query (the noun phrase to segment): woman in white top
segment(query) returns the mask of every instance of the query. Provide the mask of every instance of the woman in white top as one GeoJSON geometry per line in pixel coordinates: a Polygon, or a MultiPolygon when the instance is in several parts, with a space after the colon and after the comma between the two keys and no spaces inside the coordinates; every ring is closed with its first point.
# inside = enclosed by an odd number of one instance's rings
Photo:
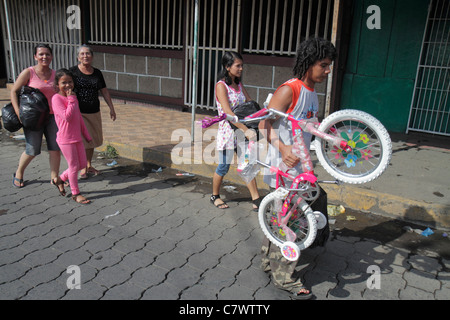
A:
{"type": "MultiPolygon", "coordinates": [[[[216,85],[216,100],[219,117],[225,113],[234,116],[233,110],[239,105],[251,99],[240,80],[242,75],[243,65],[243,60],[241,54],[234,52],[226,52],[222,58],[222,66],[223,68],[218,77],[219,80],[216,85]]],[[[219,164],[213,176],[213,191],[210,200],[217,208],[224,209],[229,207],[220,197],[220,187],[224,177],[229,170],[230,164],[233,158],[236,147],[236,139],[234,131],[230,124],[227,120],[223,120],[219,124],[218,134],[216,139],[217,143],[216,149],[219,154],[219,164]]],[[[251,194],[253,205],[253,209],[257,212],[261,199],[257,187],[255,179],[253,179],[247,186],[251,194]]],[[[247,139],[251,140],[256,138],[256,134],[254,130],[249,130],[244,124],[236,123],[235,126],[239,129],[243,131],[247,139]]]]}

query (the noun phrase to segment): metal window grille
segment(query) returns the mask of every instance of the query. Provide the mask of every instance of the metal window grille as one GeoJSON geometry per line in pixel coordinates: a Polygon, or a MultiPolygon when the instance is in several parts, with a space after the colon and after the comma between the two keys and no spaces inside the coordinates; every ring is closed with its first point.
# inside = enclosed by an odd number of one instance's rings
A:
{"type": "MultiPolygon", "coordinates": [[[[291,57],[295,55],[298,43],[312,36],[319,36],[327,39],[331,39],[334,4],[335,0],[250,0],[246,1],[238,0],[199,0],[199,30],[197,84],[197,107],[207,109],[216,110],[214,91],[214,86],[217,81],[217,74],[221,67],[221,60],[223,53],[228,50],[260,55],[269,55],[291,57]]],[[[186,27],[187,33],[185,65],[185,93],[184,104],[192,106],[192,101],[193,46],[194,6],[194,0],[188,0],[186,6],[186,27]]]]}
{"type": "Polygon", "coordinates": [[[164,49],[174,49],[179,50],[183,49],[183,36],[182,32],[183,12],[183,0],[98,0],[94,1],[89,1],[89,20],[91,29],[89,43],[93,44],[104,45],[125,46],[164,49]]]}
{"type": "MultiPolygon", "coordinates": [[[[199,0],[199,7],[198,36],[198,49],[197,90],[198,94],[197,99],[197,107],[209,109],[215,109],[214,86],[216,82],[216,76],[220,68],[223,52],[228,50],[237,52],[239,43],[240,10],[241,4],[241,0],[199,0]]],[[[194,0],[188,0],[186,10],[186,26],[187,38],[186,53],[185,76],[187,80],[185,83],[185,105],[192,105],[192,85],[193,63],[194,21],[195,7],[194,0]]]]}
{"type": "Polygon", "coordinates": [[[430,4],[426,28],[425,30],[420,61],[418,67],[413,97],[411,107],[408,130],[425,132],[446,135],[450,135],[449,119],[450,117],[450,101],[449,97],[450,85],[450,2],[447,0],[432,0],[430,4]]]}
{"type": "Polygon", "coordinates": [[[243,52],[248,53],[265,54],[287,56],[295,55],[298,43],[312,36],[329,39],[331,34],[333,0],[252,0],[249,9],[250,14],[244,30],[243,43],[243,52]]]}
{"type": "Polygon", "coordinates": [[[6,55],[9,61],[14,60],[14,65],[7,63],[8,81],[15,81],[13,74],[17,77],[20,72],[26,68],[35,64],[33,56],[35,44],[44,43],[49,44],[53,51],[52,69],[67,68],[77,64],[76,51],[81,39],[81,32],[77,29],[69,29],[66,24],[69,16],[67,12],[68,7],[72,5],[80,5],[80,0],[32,0],[6,0],[7,8],[5,8],[4,3],[0,5],[2,17],[6,17],[6,9],[8,10],[8,21],[2,21],[3,35],[5,39],[8,35],[10,29],[11,39],[4,40],[6,55]],[[9,41],[12,46],[12,53],[9,47],[9,41]]]}

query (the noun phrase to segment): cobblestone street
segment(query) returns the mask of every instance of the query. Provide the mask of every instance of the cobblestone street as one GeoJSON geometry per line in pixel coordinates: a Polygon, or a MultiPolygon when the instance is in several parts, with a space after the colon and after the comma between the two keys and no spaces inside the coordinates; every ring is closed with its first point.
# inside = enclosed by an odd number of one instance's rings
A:
{"type": "MultiPolygon", "coordinates": [[[[275,288],[267,275],[260,268],[260,251],[263,234],[259,227],[256,214],[251,209],[248,192],[243,194],[225,194],[231,209],[220,210],[213,207],[209,201],[210,180],[202,177],[176,176],[173,170],[163,169],[161,173],[151,173],[153,167],[118,158],[119,165],[112,167],[105,166],[108,160],[96,160],[95,166],[102,171],[101,175],[80,182],[80,190],[93,202],[89,205],[78,205],[68,197],[61,197],[49,181],[48,155],[46,151],[32,161],[25,173],[25,188],[12,188],[11,179],[24,145],[23,141],[15,141],[3,130],[0,143],[0,299],[55,299],[186,300],[289,300],[288,294],[275,288]],[[70,275],[67,271],[70,266],[78,266],[81,277],[81,289],[68,289],[70,275]]],[[[406,300],[414,299],[437,300],[450,298],[450,259],[435,250],[402,247],[387,242],[389,235],[379,235],[379,239],[365,237],[363,233],[348,230],[338,218],[326,247],[303,250],[298,266],[299,272],[317,300],[347,299],[406,300]],[[367,270],[371,266],[378,266],[380,271],[380,289],[369,289],[366,282],[372,274],[367,270]]],[[[62,169],[66,166],[63,158],[62,169]]]]}

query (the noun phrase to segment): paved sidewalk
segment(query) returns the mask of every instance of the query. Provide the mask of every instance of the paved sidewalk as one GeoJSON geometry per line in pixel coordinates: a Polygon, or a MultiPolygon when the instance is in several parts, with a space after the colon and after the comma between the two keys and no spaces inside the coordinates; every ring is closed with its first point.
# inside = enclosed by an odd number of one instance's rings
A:
{"type": "MultiPolygon", "coordinates": [[[[11,179],[24,145],[23,141],[15,141],[3,129],[0,140],[0,299],[49,300],[63,299],[188,300],[287,300],[287,294],[274,288],[266,274],[259,268],[260,258],[259,252],[263,236],[245,190],[240,194],[226,194],[231,208],[227,210],[216,209],[209,203],[210,178],[175,176],[176,170],[166,169],[161,173],[151,173],[155,166],[146,166],[123,159],[114,167],[105,166],[111,161],[96,159],[95,166],[102,171],[101,175],[80,182],[80,190],[94,202],[87,206],[77,204],[69,198],[63,198],[49,182],[48,153],[44,152],[32,161],[25,174],[26,187],[19,189],[11,187],[11,179]],[[81,288],[69,290],[67,286],[78,273],[69,266],[78,266],[81,278],[81,288]]],[[[298,265],[299,272],[318,300],[350,299],[425,300],[446,299],[450,298],[450,254],[433,249],[425,237],[403,231],[402,226],[385,220],[374,220],[374,215],[361,216],[357,219],[366,219],[367,226],[355,231],[344,216],[337,216],[332,235],[326,246],[304,250],[298,265]],[[367,271],[371,265],[380,269],[380,289],[369,289],[366,284],[372,274],[367,271]],[[405,245],[398,245],[397,240],[406,237],[410,240],[405,245]]],[[[448,249],[448,239],[437,233],[435,238],[448,249]]]]}

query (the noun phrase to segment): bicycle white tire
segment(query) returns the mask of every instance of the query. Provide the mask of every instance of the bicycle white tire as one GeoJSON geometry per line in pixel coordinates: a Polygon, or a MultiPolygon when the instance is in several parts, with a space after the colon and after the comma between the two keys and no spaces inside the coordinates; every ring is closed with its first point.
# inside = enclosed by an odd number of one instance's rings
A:
{"type": "MultiPolygon", "coordinates": [[[[273,210],[276,197],[275,193],[273,192],[265,196],[260,205],[258,213],[258,219],[261,227],[266,237],[274,244],[280,248],[287,240],[279,233],[280,229],[275,226],[274,222],[268,221],[271,215],[276,218],[276,212],[273,210]]],[[[310,206],[306,203],[303,199],[296,210],[301,214],[298,220],[296,220],[291,217],[290,222],[295,224],[300,222],[302,218],[302,222],[307,224],[303,230],[307,231],[295,240],[294,243],[298,246],[299,250],[303,250],[309,247],[315,240],[317,233],[317,224],[315,215],[310,206]]],[[[292,230],[292,226],[288,225],[292,230]]],[[[296,232],[299,234],[300,230],[296,232]]]]}
{"type": "Polygon", "coordinates": [[[318,129],[323,132],[333,135],[333,133],[342,135],[344,131],[347,136],[354,134],[356,137],[365,135],[364,139],[367,139],[367,145],[361,149],[355,148],[352,151],[360,153],[353,153],[349,162],[346,162],[345,156],[350,157],[337,147],[332,150],[331,144],[316,136],[315,149],[317,157],[320,163],[327,172],[336,179],[349,184],[363,184],[378,178],[386,169],[390,162],[392,154],[392,144],[389,134],[381,122],[371,115],[363,111],[350,109],[345,109],[333,113],[324,119],[318,129]],[[365,157],[359,158],[357,157],[363,153],[365,157]],[[352,162],[355,158],[359,161],[352,162]],[[344,157],[338,160],[338,156],[344,157]],[[359,129],[360,133],[356,133],[359,129]]]}

